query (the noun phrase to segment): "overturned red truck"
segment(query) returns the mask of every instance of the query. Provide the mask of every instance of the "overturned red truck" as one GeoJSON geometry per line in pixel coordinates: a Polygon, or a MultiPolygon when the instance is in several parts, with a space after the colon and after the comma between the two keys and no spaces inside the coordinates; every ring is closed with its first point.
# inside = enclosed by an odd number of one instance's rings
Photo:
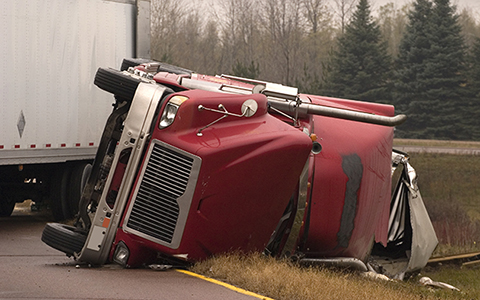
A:
{"type": "Polygon", "coordinates": [[[137,267],[162,262],[189,263],[230,251],[262,251],[268,255],[292,257],[305,264],[332,264],[376,271],[399,277],[423,267],[437,244],[436,237],[418,191],[414,171],[408,163],[408,155],[392,151],[394,126],[401,124],[406,117],[402,115],[395,116],[393,107],[389,105],[301,94],[294,88],[272,83],[229,76],[210,76],[197,74],[189,70],[157,62],[125,59],[120,70],[99,68],[94,84],[115,96],[114,110],[107,121],[89,178],[83,191],[75,226],[49,222],[41,237],[45,243],[81,261],[96,265],[114,262],[126,267],[137,267]],[[404,165],[399,184],[391,196],[392,165],[404,165]]]}

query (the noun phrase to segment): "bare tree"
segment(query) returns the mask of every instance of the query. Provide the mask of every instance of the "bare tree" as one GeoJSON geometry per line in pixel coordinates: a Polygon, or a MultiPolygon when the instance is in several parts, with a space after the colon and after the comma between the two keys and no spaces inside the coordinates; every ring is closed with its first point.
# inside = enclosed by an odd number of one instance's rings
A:
{"type": "Polygon", "coordinates": [[[326,0],[222,0],[211,7],[200,7],[204,2],[198,1],[194,2],[185,0],[152,0],[152,58],[210,74],[217,73],[229,73],[235,70],[254,70],[255,75],[262,79],[290,85],[318,86],[317,81],[321,80],[324,62],[328,59],[329,51],[333,46],[334,27],[332,23],[332,15],[326,4],[326,0]]]}
{"type": "Polygon", "coordinates": [[[227,72],[231,71],[234,65],[239,64],[249,64],[256,59],[258,53],[257,49],[259,40],[259,32],[258,28],[259,22],[256,10],[254,6],[255,1],[251,0],[223,0],[220,4],[223,13],[219,13],[220,34],[222,49],[221,61],[227,72]]]}
{"type": "Polygon", "coordinates": [[[176,38],[179,34],[180,29],[179,26],[183,20],[185,13],[184,7],[181,0],[153,0],[151,3],[151,29],[152,35],[151,39],[152,47],[152,58],[165,61],[172,62],[172,57],[174,53],[174,49],[176,44],[176,38]]]}
{"type": "Polygon", "coordinates": [[[266,34],[265,40],[267,43],[265,51],[266,56],[265,58],[266,68],[276,73],[269,75],[276,80],[288,85],[293,83],[297,70],[301,64],[298,63],[299,55],[299,51],[301,47],[301,40],[305,33],[304,28],[304,20],[301,12],[302,4],[302,0],[265,0],[263,12],[263,16],[266,34]]]}
{"type": "Polygon", "coordinates": [[[179,33],[176,37],[176,44],[174,57],[177,64],[180,61],[193,70],[198,70],[201,66],[201,61],[200,57],[202,51],[200,47],[202,38],[203,19],[200,14],[200,11],[196,10],[189,10],[189,13],[184,16],[183,20],[180,24],[180,29],[179,33]]]}
{"type": "Polygon", "coordinates": [[[480,23],[478,23],[471,9],[464,8],[459,15],[459,22],[462,27],[462,34],[468,47],[472,47],[475,42],[476,38],[480,38],[480,23]]]}
{"type": "Polygon", "coordinates": [[[200,51],[198,51],[200,56],[199,61],[200,65],[196,71],[208,74],[214,74],[222,72],[221,64],[219,59],[221,51],[221,46],[219,37],[218,26],[218,22],[214,19],[210,19],[206,24],[202,33],[201,39],[199,47],[200,51]]]}
{"type": "Polygon", "coordinates": [[[388,43],[388,52],[392,57],[396,57],[398,54],[399,47],[407,22],[407,15],[409,8],[409,4],[405,5],[400,9],[395,7],[394,3],[388,3],[387,5],[381,6],[378,13],[377,22],[380,27],[383,39],[388,43]]]}
{"type": "Polygon", "coordinates": [[[296,72],[296,84],[303,92],[314,93],[320,92],[322,81],[324,74],[324,67],[328,60],[329,54],[334,45],[334,35],[335,31],[332,18],[333,18],[331,11],[327,4],[327,0],[302,0],[302,9],[308,31],[302,39],[301,44],[301,59],[302,73],[296,72]]]}
{"type": "Polygon", "coordinates": [[[343,35],[345,28],[345,27],[349,21],[358,1],[359,0],[334,0],[335,6],[335,11],[338,16],[340,20],[340,26],[341,32],[343,35]]]}
{"type": "Polygon", "coordinates": [[[330,21],[330,14],[328,8],[326,4],[326,0],[304,0],[302,1],[304,13],[306,20],[310,26],[312,33],[316,33],[321,29],[318,27],[325,25],[325,21],[330,21]]]}

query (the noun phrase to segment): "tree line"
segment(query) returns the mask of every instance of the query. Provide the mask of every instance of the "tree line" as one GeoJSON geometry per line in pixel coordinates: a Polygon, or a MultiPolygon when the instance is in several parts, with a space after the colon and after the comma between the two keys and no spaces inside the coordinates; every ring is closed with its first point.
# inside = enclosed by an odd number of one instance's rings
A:
{"type": "Polygon", "coordinates": [[[470,10],[465,9],[459,13],[449,0],[415,0],[409,5],[397,8],[392,2],[373,11],[368,0],[220,0],[211,8],[202,3],[177,0],[157,0],[152,2],[152,58],[207,74],[227,74],[270,81],[298,87],[301,92],[336,97],[394,104],[398,113],[406,113],[409,117],[406,123],[397,128],[395,136],[408,138],[480,140],[480,26],[470,10]]]}

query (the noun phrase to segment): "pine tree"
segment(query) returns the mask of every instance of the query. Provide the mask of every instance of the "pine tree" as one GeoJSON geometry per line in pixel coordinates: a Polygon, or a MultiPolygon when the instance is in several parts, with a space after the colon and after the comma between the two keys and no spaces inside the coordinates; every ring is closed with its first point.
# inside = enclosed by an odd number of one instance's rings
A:
{"type": "Polygon", "coordinates": [[[476,38],[470,50],[469,60],[469,64],[468,81],[467,85],[469,93],[469,100],[467,107],[466,112],[464,116],[467,122],[467,126],[466,130],[470,130],[473,140],[480,140],[480,71],[480,38],[476,38]]]}
{"type": "Polygon", "coordinates": [[[237,60],[235,64],[232,69],[232,74],[236,76],[252,79],[256,79],[258,77],[259,73],[259,64],[254,62],[253,59],[248,66],[242,63],[237,60]]]}
{"type": "Polygon", "coordinates": [[[397,136],[415,138],[464,139],[471,139],[471,133],[464,128],[467,121],[464,117],[468,99],[465,87],[465,46],[461,33],[461,28],[458,22],[458,17],[455,13],[455,8],[450,4],[450,0],[434,0],[433,3],[427,0],[416,0],[413,9],[409,14],[409,23],[400,47],[397,63],[395,103],[398,110],[403,113],[407,113],[409,118],[405,124],[398,128],[397,136]]]}
{"type": "Polygon", "coordinates": [[[331,70],[326,81],[326,89],[323,93],[332,96],[361,100],[385,102],[390,101],[389,82],[391,71],[391,61],[390,57],[387,53],[387,47],[386,42],[382,41],[380,28],[371,15],[370,6],[367,0],[360,0],[351,22],[346,26],[344,35],[341,36],[338,41],[338,50],[334,52],[330,68],[331,70]]]}
{"type": "MultiPolygon", "coordinates": [[[[423,92],[425,91],[425,86],[419,75],[424,73],[424,64],[429,56],[429,51],[431,44],[427,36],[426,28],[430,26],[429,22],[432,12],[432,5],[430,1],[426,0],[417,0],[414,4],[413,8],[408,15],[409,23],[407,24],[403,38],[399,48],[399,55],[396,62],[395,74],[396,78],[394,96],[394,102],[398,111],[403,113],[407,113],[410,104],[424,98],[423,92]]],[[[409,123],[412,122],[410,117],[409,123]]],[[[405,127],[406,124],[401,127],[405,127]]]]}
{"type": "Polygon", "coordinates": [[[469,85],[472,92],[472,96],[476,98],[480,102],[480,38],[477,37],[475,40],[471,50],[470,61],[470,69],[469,76],[470,80],[469,85]]]}

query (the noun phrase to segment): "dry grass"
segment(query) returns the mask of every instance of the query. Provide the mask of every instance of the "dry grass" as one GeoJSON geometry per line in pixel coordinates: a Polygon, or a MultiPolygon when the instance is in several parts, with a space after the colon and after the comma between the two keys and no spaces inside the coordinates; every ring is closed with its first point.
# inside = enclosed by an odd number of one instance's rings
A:
{"type": "Polygon", "coordinates": [[[380,281],[365,278],[356,273],[349,273],[317,268],[301,268],[285,260],[281,261],[257,253],[249,255],[232,254],[215,257],[203,262],[198,263],[193,267],[192,271],[274,299],[278,300],[285,299],[291,300],[328,299],[349,299],[353,300],[376,299],[382,300],[415,299],[443,299],[470,299],[465,295],[450,291],[432,291],[420,285],[416,282],[380,281]]]}
{"type": "Polygon", "coordinates": [[[433,278],[438,281],[446,282],[460,289],[462,292],[460,299],[480,299],[480,277],[478,276],[479,268],[461,268],[449,266],[438,269],[430,270],[424,270],[424,275],[433,278]]]}
{"type": "Polygon", "coordinates": [[[440,243],[434,255],[446,255],[479,250],[480,228],[480,156],[418,153],[411,153],[411,162],[418,174],[418,184],[440,243]]]}
{"type": "MultiPolygon", "coordinates": [[[[231,254],[213,258],[195,265],[193,271],[269,297],[277,300],[286,299],[379,299],[383,300],[396,299],[480,299],[480,278],[478,269],[445,268],[424,270],[423,274],[435,280],[449,283],[461,289],[462,293],[445,290],[432,290],[418,285],[418,277],[406,282],[385,282],[366,279],[355,273],[336,272],[331,270],[312,268],[301,268],[287,261],[280,261],[257,254],[247,255],[231,254]]],[[[480,251],[480,156],[415,153],[411,153],[411,161],[419,176],[419,186],[440,242],[434,255],[448,255],[476,251],[480,251]]],[[[395,145],[405,145],[474,148],[480,148],[480,142],[423,141],[419,140],[396,140],[395,145]]]]}

